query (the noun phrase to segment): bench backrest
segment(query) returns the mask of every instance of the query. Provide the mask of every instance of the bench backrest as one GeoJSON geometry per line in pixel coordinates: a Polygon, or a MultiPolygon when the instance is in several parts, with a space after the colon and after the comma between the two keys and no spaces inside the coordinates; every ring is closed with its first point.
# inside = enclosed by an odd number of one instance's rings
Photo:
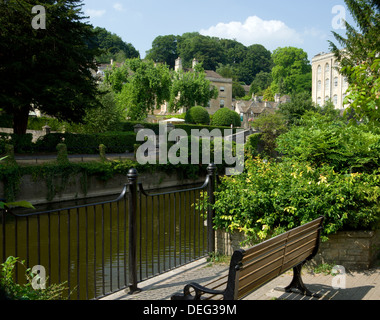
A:
{"type": "Polygon", "coordinates": [[[313,221],[291,230],[285,233],[254,246],[246,250],[239,250],[235,251],[231,259],[229,277],[224,299],[228,300],[233,299],[241,299],[256,289],[275,278],[281,274],[303,262],[310,260],[315,256],[318,251],[321,231],[324,217],[321,217],[313,221]]]}

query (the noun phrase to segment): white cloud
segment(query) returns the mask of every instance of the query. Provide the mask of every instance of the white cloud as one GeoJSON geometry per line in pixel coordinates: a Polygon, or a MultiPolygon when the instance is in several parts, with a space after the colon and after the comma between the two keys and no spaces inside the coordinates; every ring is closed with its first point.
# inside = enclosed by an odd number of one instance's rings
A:
{"type": "Polygon", "coordinates": [[[85,12],[86,15],[91,17],[92,18],[102,17],[106,12],[106,10],[99,10],[89,9],[85,10],[85,12]]]}
{"type": "Polygon", "coordinates": [[[124,11],[124,9],[123,4],[122,4],[118,2],[114,4],[113,7],[115,10],[120,11],[124,11]]]}
{"type": "Polygon", "coordinates": [[[279,47],[288,46],[294,46],[302,44],[303,42],[302,36],[295,30],[287,26],[284,22],[277,20],[263,20],[256,16],[249,16],[244,23],[235,21],[227,23],[219,23],[215,26],[213,26],[208,29],[203,29],[199,31],[203,35],[213,36],[221,38],[234,39],[242,43],[246,46],[249,46],[255,44],[261,44],[271,51],[279,47]]]}

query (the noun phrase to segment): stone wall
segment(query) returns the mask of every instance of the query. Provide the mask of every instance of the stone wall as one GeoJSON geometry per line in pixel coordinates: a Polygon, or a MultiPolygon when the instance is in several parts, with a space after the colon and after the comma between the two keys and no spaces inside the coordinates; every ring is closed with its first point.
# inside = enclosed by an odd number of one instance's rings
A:
{"type": "MultiPolygon", "coordinates": [[[[327,263],[335,265],[342,265],[347,270],[366,270],[372,267],[379,258],[380,252],[380,230],[375,231],[362,231],[340,232],[334,235],[330,235],[328,242],[322,242],[318,253],[311,263],[317,265],[324,263],[327,263]]],[[[242,233],[237,233],[231,234],[218,230],[216,233],[216,251],[222,254],[231,255],[236,250],[242,248],[241,244],[245,238],[242,233]]]]}
{"type": "MultiPolygon", "coordinates": [[[[48,202],[56,202],[104,196],[116,195],[120,193],[127,182],[127,176],[123,175],[116,175],[107,181],[100,180],[95,177],[88,177],[86,184],[86,188],[83,188],[83,179],[81,175],[71,176],[65,183],[64,190],[56,194],[52,201],[47,201],[49,189],[45,180],[34,179],[31,175],[26,175],[21,177],[20,188],[16,201],[21,200],[25,200],[30,202],[34,205],[39,204],[43,204],[48,202]]],[[[171,175],[163,172],[157,172],[153,173],[143,173],[139,174],[138,182],[142,183],[145,190],[176,187],[184,185],[190,185],[204,182],[206,177],[201,177],[197,180],[187,179],[179,179],[176,173],[171,175]]],[[[62,183],[61,179],[57,176],[53,184],[59,188],[62,183]]],[[[0,197],[4,196],[4,187],[2,182],[0,182],[0,197]]]]}

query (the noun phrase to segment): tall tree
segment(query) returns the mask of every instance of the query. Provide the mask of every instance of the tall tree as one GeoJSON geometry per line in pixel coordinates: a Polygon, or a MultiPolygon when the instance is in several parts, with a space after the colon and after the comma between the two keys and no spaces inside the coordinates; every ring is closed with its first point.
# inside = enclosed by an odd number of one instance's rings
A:
{"type": "Polygon", "coordinates": [[[11,0],[0,2],[0,105],[7,114],[13,115],[14,133],[19,134],[25,134],[27,127],[29,112],[35,108],[58,119],[76,122],[81,121],[85,113],[86,108],[97,105],[97,85],[89,70],[97,68],[94,61],[97,50],[89,48],[88,43],[93,35],[92,26],[83,22],[82,5],[81,1],[76,0],[44,1],[11,0]],[[32,12],[32,8],[36,5],[41,5],[46,11],[46,17],[40,16],[42,20],[46,18],[46,24],[37,29],[32,23],[35,16],[32,12]]]}
{"type": "Polygon", "coordinates": [[[311,73],[311,66],[307,54],[303,49],[292,47],[286,47],[282,48],[279,48],[274,51],[272,55],[274,66],[272,70],[272,76],[273,80],[272,85],[272,92],[283,94],[292,94],[305,91],[311,91],[312,80],[311,73]]]}
{"type": "Polygon", "coordinates": [[[346,38],[334,32],[333,33],[336,39],[343,48],[341,51],[333,42],[330,42],[330,47],[340,64],[340,73],[346,76],[349,83],[348,94],[345,100],[345,104],[350,104],[347,110],[358,120],[365,120],[378,126],[380,123],[380,60],[379,56],[380,40],[380,0],[344,0],[347,6],[358,27],[358,31],[346,21],[346,38]]]}
{"type": "Polygon", "coordinates": [[[181,70],[177,72],[173,72],[173,80],[171,88],[171,93],[169,105],[169,109],[172,111],[177,111],[182,108],[190,109],[192,106],[198,105],[206,107],[211,99],[216,99],[218,95],[218,90],[212,86],[210,81],[206,79],[206,75],[201,64],[200,63],[195,66],[194,71],[188,72],[181,70]]]}
{"type": "Polygon", "coordinates": [[[174,69],[175,61],[178,57],[177,43],[179,36],[169,35],[165,36],[159,36],[155,38],[152,44],[152,48],[147,51],[146,59],[149,59],[159,63],[165,63],[172,69],[174,69]]]}
{"type": "Polygon", "coordinates": [[[124,42],[121,37],[115,34],[110,32],[104,28],[96,27],[94,30],[94,36],[90,45],[90,47],[98,48],[101,50],[101,54],[96,57],[97,63],[109,63],[111,59],[117,62],[122,62],[127,59],[134,58],[139,58],[140,56],[139,52],[136,50],[132,44],[124,42]]]}
{"type": "MultiPolygon", "coordinates": [[[[379,53],[380,43],[380,0],[344,0],[358,28],[358,31],[345,20],[346,33],[346,37],[342,36],[334,31],[332,32],[336,40],[341,47],[340,49],[333,41],[329,41],[330,48],[337,58],[341,68],[348,66],[356,66],[365,61],[370,65],[374,62],[375,56],[371,55],[372,52],[379,53]]],[[[349,77],[351,73],[347,70],[341,70],[342,75],[348,76],[348,82],[352,81],[349,77]]]]}
{"type": "Polygon", "coordinates": [[[242,81],[248,85],[251,84],[257,74],[261,72],[270,72],[272,68],[273,64],[271,54],[271,52],[261,45],[255,44],[247,48],[246,56],[244,60],[240,63],[238,67],[239,81],[242,81]]]}
{"type": "Polygon", "coordinates": [[[126,116],[133,120],[140,120],[145,119],[148,114],[154,111],[156,107],[162,105],[165,101],[169,101],[170,97],[171,78],[168,66],[163,64],[156,64],[151,60],[147,60],[143,61],[139,59],[135,58],[126,60],[125,64],[119,68],[113,67],[111,71],[106,72],[106,76],[105,81],[110,84],[113,89],[116,93],[116,98],[120,108],[123,108],[126,112],[126,116]]]}

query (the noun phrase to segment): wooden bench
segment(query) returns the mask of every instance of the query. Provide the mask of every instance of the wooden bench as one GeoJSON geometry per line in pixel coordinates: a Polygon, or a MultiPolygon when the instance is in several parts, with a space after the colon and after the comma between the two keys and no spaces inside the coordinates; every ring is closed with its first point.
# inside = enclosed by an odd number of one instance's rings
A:
{"type": "Polygon", "coordinates": [[[288,287],[279,290],[292,293],[295,288],[302,294],[307,296],[320,297],[310,292],[305,286],[301,277],[301,270],[303,265],[317,254],[319,247],[321,231],[324,217],[320,217],[315,220],[252,247],[246,250],[241,249],[234,252],[231,258],[228,274],[204,286],[195,283],[191,283],[185,286],[183,294],[176,294],[172,296],[171,300],[195,300],[212,299],[235,300],[242,299],[260,287],[287,271],[293,268],[293,278],[288,287]]]}

